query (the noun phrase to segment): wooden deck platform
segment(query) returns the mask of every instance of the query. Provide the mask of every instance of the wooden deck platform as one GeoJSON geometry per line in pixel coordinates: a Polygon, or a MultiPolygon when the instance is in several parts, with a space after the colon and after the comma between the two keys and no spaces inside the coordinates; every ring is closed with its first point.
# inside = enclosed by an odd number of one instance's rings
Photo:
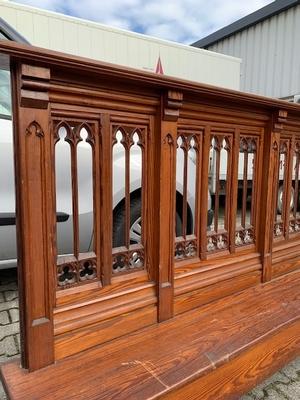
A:
{"type": "Polygon", "coordinates": [[[1,366],[2,379],[9,398],[15,400],[70,399],[74,400],[113,399],[123,400],[166,399],[238,399],[240,395],[264,379],[300,353],[300,272],[298,271],[264,285],[252,288],[209,305],[181,315],[173,319],[118,339],[68,358],[46,368],[30,373],[20,368],[18,360],[1,366]]]}

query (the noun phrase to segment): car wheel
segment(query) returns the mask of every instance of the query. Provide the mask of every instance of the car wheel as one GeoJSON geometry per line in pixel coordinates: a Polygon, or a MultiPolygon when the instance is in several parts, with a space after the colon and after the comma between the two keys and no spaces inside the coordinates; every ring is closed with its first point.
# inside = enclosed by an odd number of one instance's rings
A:
{"type": "MultiPolygon", "coordinates": [[[[278,192],[277,205],[278,213],[281,214],[282,214],[283,210],[283,186],[280,186],[278,192]]],[[[290,207],[289,211],[292,211],[294,206],[294,189],[295,188],[291,187],[291,194],[290,203],[290,207]]]]}
{"type": "MultiPolygon", "coordinates": [[[[141,199],[138,197],[131,199],[130,210],[130,229],[129,233],[130,237],[130,244],[136,244],[141,243],[142,228],[141,207],[141,199]]],[[[125,245],[125,218],[126,214],[124,204],[114,212],[113,225],[113,247],[119,247],[125,245]]],[[[180,236],[182,233],[182,221],[179,214],[176,212],[176,236],[180,236]]]]}

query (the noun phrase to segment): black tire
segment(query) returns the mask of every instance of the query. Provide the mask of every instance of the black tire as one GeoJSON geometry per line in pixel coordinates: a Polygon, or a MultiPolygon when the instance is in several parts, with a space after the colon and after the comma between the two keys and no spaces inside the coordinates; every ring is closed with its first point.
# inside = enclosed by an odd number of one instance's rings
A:
{"type": "MultiPolygon", "coordinates": [[[[279,214],[282,214],[283,208],[282,195],[283,197],[283,186],[280,186],[278,190],[277,205],[277,209],[279,214]]],[[[294,189],[292,186],[291,191],[290,207],[289,211],[292,211],[294,206],[294,189]]]]}
{"type": "MultiPolygon", "coordinates": [[[[115,210],[113,218],[113,247],[119,247],[125,245],[125,219],[126,215],[125,210],[125,205],[123,201],[122,204],[115,210]]],[[[130,205],[130,227],[141,215],[141,200],[139,197],[131,198],[130,205]]]]}
{"type": "MultiPolygon", "coordinates": [[[[125,245],[125,207],[124,202],[119,206],[118,206],[114,213],[113,220],[113,247],[119,247],[125,245]]],[[[141,201],[140,197],[135,197],[131,199],[130,210],[130,227],[141,217],[141,201]]],[[[182,221],[179,214],[176,212],[176,236],[180,236],[182,233],[182,221]]],[[[138,243],[132,241],[130,243],[138,243]]]]}

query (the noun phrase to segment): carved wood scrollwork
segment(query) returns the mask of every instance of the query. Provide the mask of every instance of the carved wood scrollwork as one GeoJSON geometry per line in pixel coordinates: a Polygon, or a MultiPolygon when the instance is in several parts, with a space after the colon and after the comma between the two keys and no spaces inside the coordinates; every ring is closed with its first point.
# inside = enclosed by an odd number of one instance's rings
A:
{"type": "Polygon", "coordinates": [[[41,127],[38,123],[39,122],[33,121],[26,129],[26,135],[30,135],[35,134],[36,136],[41,138],[44,137],[44,133],[41,127]]]}
{"type": "Polygon", "coordinates": [[[291,183],[288,178],[289,174],[288,172],[290,159],[291,159],[290,150],[290,139],[286,138],[287,139],[280,139],[278,152],[277,157],[277,185],[275,211],[275,216],[273,232],[274,238],[284,238],[287,231],[286,222],[286,214],[290,212],[289,208],[288,193],[288,187],[291,183]]]}
{"type": "MultiPolygon", "coordinates": [[[[55,120],[53,124],[53,140],[56,151],[58,143],[68,143],[70,164],[70,170],[64,171],[56,171],[56,179],[58,174],[64,174],[70,177],[70,187],[65,189],[70,191],[71,210],[66,213],[70,215],[68,222],[72,228],[68,228],[64,233],[64,240],[70,244],[66,255],[62,254],[58,256],[57,267],[57,285],[58,289],[63,289],[71,287],[75,285],[88,283],[99,278],[99,254],[95,254],[93,248],[88,252],[80,248],[80,212],[79,189],[79,184],[83,184],[83,182],[79,182],[80,166],[78,162],[80,142],[91,147],[91,152],[87,154],[88,148],[85,149],[85,168],[87,168],[90,161],[90,174],[92,193],[86,193],[86,195],[93,199],[93,192],[95,192],[95,184],[100,185],[94,180],[95,163],[96,161],[94,156],[95,148],[95,128],[93,124],[80,120],[71,120],[55,120]],[[88,155],[92,156],[88,161],[88,155]]],[[[93,216],[93,223],[89,230],[94,231],[93,225],[98,223],[95,212],[95,203],[89,211],[93,216]]],[[[66,180],[64,186],[68,185],[66,180]]],[[[57,209],[57,212],[64,211],[57,209]]]]}
{"type": "Polygon", "coordinates": [[[231,180],[232,156],[232,136],[216,133],[211,135],[209,167],[209,171],[211,190],[214,194],[214,203],[212,206],[214,216],[212,225],[207,234],[207,244],[206,248],[208,253],[215,252],[228,249],[229,245],[229,220],[228,207],[229,195],[231,188],[230,184],[231,180]],[[224,208],[224,214],[221,213],[220,205],[222,189],[226,194],[224,208]]]}
{"type": "Polygon", "coordinates": [[[145,268],[145,262],[144,235],[146,222],[145,217],[146,186],[147,182],[145,170],[146,158],[146,141],[147,129],[145,126],[125,125],[112,125],[112,148],[115,159],[113,159],[113,169],[116,169],[113,174],[114,178],[121,182],[121,186],[124,187],[124,198],[122,198],[120,207],[115,210],[114,215],[114,223],[118,228],[113,239],[112,268],[112,273],[116,274],[129,272],[145,268]],[[132,182],[140,180],[140,186],[135,188],[135,195],[132,195],[132,183],[132,182]],[[118,173],[118,159],[124,164],[122,169],[118,173]]]}
{"type": "Polygon", "coordinates": [[[240,136],[239,161],[238,174],[238,178],[241,194],[241,208],[235,234],[235,246],[239,247],[240,246],[247,245],[255,243],[255,230],[256,196],[257,174],[257,155],[259,142],[258,137],[252,137],[244,134],[240,136]]]}
{"type": "Polygon", "coordinates": [[[177,121],[177,120],[179,116],[179,111],[183,104],[183,94],[184,93],[173,90],[168,90],[164,95],[162,108],[163,106],[163,119],[166,121],[177,121]]]}
{"type": "Polygon", "coordinates": [[[201,136],[199,131],[191,131],[179,129],[177,139],[177,148],[176,179],[177,183],[182,189],[178,190],[176,197],[176,217],[175,222],[176,228],[175,251],[175,260],[178,261],[184,259],[197,257],[199,249],[198,240],[198,218],[199,212],[198,208],[199,186],[200,156],[201,136]]]}
{"type": "Polygon", "coordinates": [[[277,159],[277,172],[276,183],[277,187],[276,196],[276,206],[273,233],[274,240],[286,240],[293,237],[300,232],[299,192],[299,179],[300,157],[300,141],[296,134],[284,132],[280,140],[277,159]]]}
{"type": "Polygon", "coordinates": [[[285,110],[277,110],[277,112],[273,114],[273,131],[276,132],[281,133],[285,124],[287,120],[288,112],[285,110]]]}
{"type": "Polygon", "coordinates": [[[26,64],[22,64],[21,69],[21,80],[20,101],[21,107],[45,109],[48,107],[49,99],[49,94],[48,94],[50,83],[50,69],[43,67],[39,67],[26,64]]]}

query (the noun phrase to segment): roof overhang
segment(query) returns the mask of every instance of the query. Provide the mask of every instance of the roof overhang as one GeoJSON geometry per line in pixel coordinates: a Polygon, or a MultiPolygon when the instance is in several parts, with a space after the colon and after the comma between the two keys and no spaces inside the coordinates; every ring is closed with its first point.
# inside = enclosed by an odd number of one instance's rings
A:
{"type": "Polygon", "coordinates": [[[26,44],[30,44],[28,41],[13,28],[2,18],[0,16],[0,34],[1,34],[6,38],[9,40],[11,40],[20,43],[26,44]]]}
{"type": "Polygon", "coordinates": [[[256,11],[223,28],[203,38],[190,45],[199,48],[207,48],[217,42],[226,38],[260,22],[264,20],[280,13],[290,8],[300,4],[300,0],[277,0],[256,11]]]}

